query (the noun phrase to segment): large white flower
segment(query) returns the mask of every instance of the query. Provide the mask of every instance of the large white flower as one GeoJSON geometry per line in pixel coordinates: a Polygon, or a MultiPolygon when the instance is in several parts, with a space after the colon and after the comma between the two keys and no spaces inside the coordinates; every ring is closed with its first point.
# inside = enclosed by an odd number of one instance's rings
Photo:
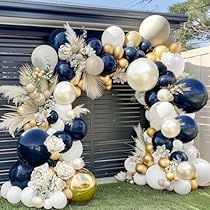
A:
{"type": "Polygon", "coordinates": [[[70,163],[64,162],[66,161],[59,161],[56,165],[54,169],[56,172],[58,177],[60,177],[62,179],[66,180],[73,176],[75,173],[75,171],[72,164],[70,163]]]}
{"type": "Polygon", "coordinates": [[[44,143],[44,144],[47,148],[49,152],[60,152],[64,150],[65,149],[65,145],[62,139],[55,136],[48,136],[44,143]]]}

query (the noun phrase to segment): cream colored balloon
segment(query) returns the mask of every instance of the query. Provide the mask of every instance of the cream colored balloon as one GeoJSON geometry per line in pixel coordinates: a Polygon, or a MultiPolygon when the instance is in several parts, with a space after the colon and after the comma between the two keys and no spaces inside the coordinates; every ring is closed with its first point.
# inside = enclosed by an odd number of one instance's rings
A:
{"type": "Polygon", "coordinates": [[[179,164],[176,171],[179,178],[180,177],[181,179],[188,180],[189,180],[193,178],[196,173],[196,170],[195,166],[188,161],[184,161],[180,163],[179,164]]]}
{"type": "Polygon", "coordinates": [[[157,83],[159,77],[159,73],[157,67],[154,62],[150,61],[149,59],[143,58],[139,58],[131,63],[128,68],[127,71],[127,79],[128,83],[131,87],[133,89],[137,91],[147,91],[153,88],[157,83]]]}
{"type": "Polygon", "coordinates": [[[165,137],[170,138],[174,138],[179,135],[179,134],[181,130],[180,123],[175,119],[167,119],[169,120],[165,120],[162,125],[161,128],[161,132],[165,137]]]}
{"type": "Polygon", "coordinates": [[[139,32],[144,39],[150,41],[153,47],[161,44],[168,40],[170,32],[170,25],[166,18],[162,17],[164,16],[156,15],[152,15],[143,20],[143,21],[140,26],[139,31],[139,32]]]}
{"type": "Polygon", "coordinates": [[[65,81],[61,81],[63,82],[58,83],[55,88],[53,95],[55,99],[56,104],[65,105],[71,104],[76,98],[76,92],[73,84],[69,82],[65,81]]]}
{"type": "Polygon", "coordinates": [[[168,89],[160,89],[157,94],[157,96],[158,100],[164,102],[173,101],[174,97],[173,96],[168,89]]]}
{"type": "Polygon", "coordinates": [[[90,56],[86,61],[86,65],[85,69],[87,73],[94,76],[94,75],[98,75],[103,71],[104,67],[104,63],[102,59],[98,56],[90,56]]]}

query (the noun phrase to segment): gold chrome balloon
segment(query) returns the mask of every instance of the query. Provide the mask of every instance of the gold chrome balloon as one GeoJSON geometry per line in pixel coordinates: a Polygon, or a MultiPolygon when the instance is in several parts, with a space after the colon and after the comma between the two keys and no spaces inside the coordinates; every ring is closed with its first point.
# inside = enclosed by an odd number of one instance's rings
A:
{"type": "Polygon", "coordinates": [[[109,44],[105,44],[103,47],[104,54],[105,53],[112,55],[113,55],[114,51],[114,49],[113,45],[109,44]]]}
{"type": "Polygon", "coordinates": [[[104,86],[104,89],[108,91],[111,90],[112,86],[113,85],[108,85],[110,86],[104,86]]]}
{"type": "Polygon", "coordinates": [[[145,147],[146,152],[152,154],[154,151],[154,149],[152,144],[146,144],[145,147]]]}
{"type": "Polygon", "coordinates": [[[173,43],[171,43],[169,47],[170,52],[175,53],[176,53],[180,52],[181,48],[181,43],[177,42],[173,43]]]}
{"type": "Polygon", "coordinates": [[[199,189],[198,188],[198,184],[196,180],[190,180],[191,188],[193,190],[199,189]]]}
{"type": "Polygon", "coordinates": [[[168,181],[172,181],[174,179],[175,175],[172,173],[170,172],[166,174],[166,177],[168,181]]]}
{"type": "Polygon", "coordinates": [[[152,138],[156,132],[157,131],[153,128],[151,127],[146,130],[148,135],[148,136],[152,138]]]}
{"type": "Polygon", "coordinates": [[[125,44],[127,44],[129,42],[133,43],[134,47],[138,47],[140,43],[142,38],[140,34],[141,33],[139,33],[136,31],[131,31],[127,33],[125,39],[125,44]]]}
{"type": "Polygon", "coordinates": [[[96,187],[96,180],[93,174],[86,169],[82,169],[77,171],[76,171],[75,175],[68,180],[67,181],[67,189],[71,190],[72,194],[71,202],[72,201],[78,203],[86,203],[90,201],[93,197],[95,195],[96,187]]]}
{"type": "Polygon", "coordinates": [[[143,157],[143,161],[145,165],[150,166],[154,163],[154,159],[153,156],[149,155],[151,154],[147,154],[143,157]]]}
{"type": "Polygon", "coordinates": [[[118,60],[118,66],[123,69],[126,69],[128,67],[129,63],[127,59],[123,58],[122,58],[118,60]]]}
{"type": "Polygon", "coordinates": [[[137,163],[135,169],[137,173],[141,174],[145,174],[147,170],[147,166],[142,163],[137,163]]]}
{"type": "Polygon", "coordinates": [[[31,123],[26,123],[23,128],[25,132],[27,130],[28,130],[32,128],[30,124],[31,123]]]}
{"type": "Polygon", "coordinates": [[[100,76],[100,80],[101,80],[103,84],[105,84],[110,80],[110,76],[108,75],[104,76],[100,76]]]}
{"type": "Polygon", "coordinates": [[[158,165],[162,168],[167,168],[169,165],[170,164],[170,160],[167,158],[160,158],[158,162],[158,165]]]}
{"type": "Polygon", "coordinates": [[[196,172],[196,168],[191,163],[187,161],[184,161],[180,163],[179,164],[177,167],[176,171],[178,176],[182,179],[189,180],[193,178],[196,172]]]}
{"type": "Polygon", "coordinates": [[[50,158],[52,160],[58,160],[60,157],[60,153],[58,152],[52,152],[50,158]]]}
{"type": "Polygon", "coordinates": [[[166,46],[162,45],[158,45],[160,46],[155,47],[153,51],[153,53],[159,57],[160,59],[161,57],[164,52],[168,52],[169,50],[166,46]]]}
{"type": "Polygon", "coordinates": [[[68,200],[71,200],[73,196],[73,194],[71,190],[69,189],[64,189],[63,191],[66,196],[68,200]]]}
{"type": "Polygon", "coordinates": [[[159,60],[158,56],[152,52],[150,52],[146,54],[146,56],[149,60],[154,61],[155,61],[159,60]]]}
{"type": "Polygon", "coordinates": [[[116,59],[121,59],[123,57],[124,53],[124,49],[120,46],[116,46],[114,49],[114,50],[113,54],[116,59]]]}
{"type": "Polygon", "coordinates": [[[76,96],[77,97],[79,97],[81,94],[81,89],[77,86],[75,86],[76,96]]]}
{"type": "Polygon", "coordinates": [[[103,85],[108,86],[112,85],[112,79],[109,80],[103,85]]]}

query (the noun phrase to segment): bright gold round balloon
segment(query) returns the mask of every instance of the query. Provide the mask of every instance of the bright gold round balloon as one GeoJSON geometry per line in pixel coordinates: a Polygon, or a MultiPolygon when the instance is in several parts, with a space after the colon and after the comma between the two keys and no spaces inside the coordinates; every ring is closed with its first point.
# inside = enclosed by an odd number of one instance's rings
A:
{"type": "Polygon", "coordinates": [[[191,188],[193,190],[199,189],[198,188],[198,184],[196,180],[190,180],[191,188]]]}
{"type": "Polygon", "coordinates": [[[147,166],[142,163],[137,163],[135,169],[137,173],[141,174],[145,174],[147,170],[147,166]]]}
{"type": "Polygon", "coordinates": [[[177,42],[173,43],[171,43],[169,47],[170,52],[175,53],[176,53],[180,52],[181,48],[181,43],[177,42]]]}
{"type": "Polygon", "coordinates": [[[122,58],[118,60],[118,66],[123,69],[126,69],[128,67],[129,63],[127,59],[123,58],[122,58]]]}
{"type": "Polygon", "coordinates": [[[156,132],[157,131],[153,128],[151,127],[146,130],[148,135],[148,136],[152,138],[156,132]]]}
{"type": "Polygon", "coordinates": [[[103,47],[104,54],[105,53],[112,55],[113,55],[114,51],[114,49],[113,45],[109,44],[105,44],[103,47]]]}
{"type": "Polygon", "coordinates": [[[196,168],[189,162],[188,161],[184,161],[180,163],[178,164],[180,165],[178,165],[176,170],[177,174],[180,178],[185,180],[189,180],[193,178],[196,172],[196,168]]]}
{"type": "Polygon", "coordinates": [[[170,172],[166,174],[166,177],[168,181],[172,181],[174,178],[174,174],[170,172]]]}
{"type": "Polygon", "coordinates": [[[162,45],[158,45],[160,46],[155,47],[153,51],[153,53],[159,57],[160,59],[162,55],[164,52],[169,52],[169,50],[166,46],[162,45]]]}
{"type": "Polygon", "coordinates": [[[154,163],[154,159],[153,156],[149,155],[151,154],[147,154],[143,157],[143,161],[145,165],[150,166],[154,163]]]}
{"type": "Polygon", "coordinates": [[[167,158],[160,158],[158,162],[158,165],[162,168],[167,168],[169,165],[170,164],[170,160],[167,158]]]}
{"type": "Polygon", "coordinates": [[[139,33],[136,31],[131,31],[127,33],[125,39],[125,44],[128,44],[126,43],[130,42],[135,46],[133,47],[138,47],[140,43],[142,38],[140,34],[141,33],[139,33]]]}
{"type": "Polygon", "coordinates": [[[154,149],[152,144],[146,144],[145,147],[146,152],[152,154],[154,151],[154,149]]]}
{"type": "Polygon", "coordinates": [[[146,56],[149,60],[154,61],[155,61],[159,60],[158,56],[153,53],[154,52],[150,52],[146,54],[146,56]]]}
{"type": "Polygon", "coordinates": [[[104,89],[108,91],[111,90],[112,86],[113,85],[108,85],[110,86],[104,86],[104,89]]]}
{"type": "Polygon", "coordinates": [[[112,84],[112,79],[108,80],[105,84],[107,86],[113,85],[112,84]]]}
{"type": "Polygon", "coordinates": [[[114,50],[113,54],[116,59],[121,59],[123,57],[124,53],[124,49],[120,46],[116,46],[114,49],[114,50]]]}
{"type": "Polygon", "coordinates": [[[110,76],[108,75],[104,76],[100,76],[100,80],[101,80],[103,84],[105,84],[110,80],[110,76]]]}
{"type": "Polygon", "coordinates": [[[77,170],[74,176],[68,180],[67,181],[67,189],[70,189],[72,193],[72,196],[71,201],[78,203],[86,203],[90,201],[93,197],[95,195],[96,189],[96,180],[94,176],[91,172],[86,169],[80,169],[82,170],[77,170]]]}

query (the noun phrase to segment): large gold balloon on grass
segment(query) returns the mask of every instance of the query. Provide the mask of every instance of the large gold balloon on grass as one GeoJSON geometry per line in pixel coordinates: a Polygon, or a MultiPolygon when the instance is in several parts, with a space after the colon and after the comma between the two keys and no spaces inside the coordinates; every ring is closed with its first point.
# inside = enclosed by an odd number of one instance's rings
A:
{"type": "Polygon", "coordinates": [[[75,175],[67,181],[67,189],[70,189],[72,193],[72,196],[71,201],[78,203],[86,203],[90,201],[93,197],[95,195],[96,189],[96,180],[94,176],[91,172],[86,169],[82,169],[77,171],[76,171],[75,175]]]}

